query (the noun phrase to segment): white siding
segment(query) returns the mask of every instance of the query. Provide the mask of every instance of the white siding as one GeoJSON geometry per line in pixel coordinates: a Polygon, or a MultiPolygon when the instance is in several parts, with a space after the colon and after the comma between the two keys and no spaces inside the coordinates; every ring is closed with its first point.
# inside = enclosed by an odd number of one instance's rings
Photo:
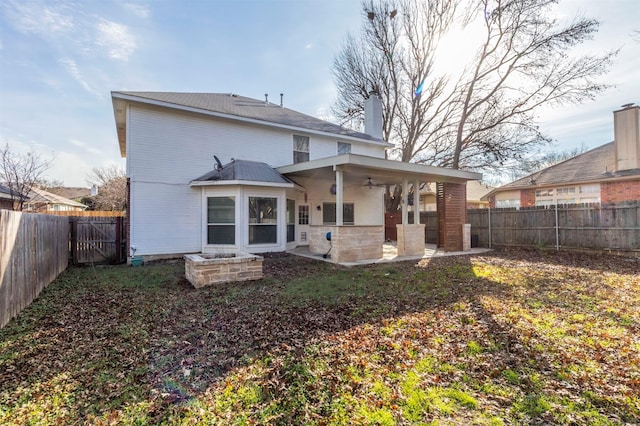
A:
{"type": "MultiPolygon", "coordinates": [[[[232,158],[265,162],[274,167],[291,164],[293,160],[293,131],[243,123],[152,107],[132,105],[128,109],[127,130],[127,172],[131,185],[131,205],[129,211],[131,219],[131,245],[136,247],[136,255],[174,254],[201,251],[204,245],[203,240],[202,194],[199,189],[189,187],[190,181],[212,170],[215,163],[214,154],[225,164],[232,158]]],[[[337,142],[340,138],[310,135],[310,159],[314,159],[337,155],[337,142]]],[[[381,206],[359,204],[366,199],[349,190],[345,194],[345,202],[356,202],[356,224],[380,223],[378,218],[374,223],[371,215],[377,215],[381,206]]],[[[286,244],[285,201],[284,191],[279,191],[281,202],[279,224],[281,244],[263,249],[274,250],[283,250],[286,244]]],[[[379,146],[351,142],[353,153],[384,158],[384,149],[379,146]]],[[[319,195],[318,200],[310,201],[312,215],[316,213],[315,206],[323,201],[319,195]]],[[[241,243],[247,240],[243,234],[241,243]]]]}
{"type": "Polygon", "coordinates": [[[131,222],[131,246],[136,248],[135,255],[147,255],[189,253],[199,252],[201,247],[201,227],[200,190],[191,188],[187,185],[139,182],[131,180],[131,204],[130,208],[131,222]]]}
{"type": "Polygon", "coordinates": [[[334,139],[328,138],[310,137],[311,150],[310,155],[310,160],[319,159],[338,155],[337,148],[337,143],[342,142],[351,143],[351,153],[360,155],[364,155],[379,158],[384,158],[385,151],[383,146],[344,140],[337,138],[334,139]]]}

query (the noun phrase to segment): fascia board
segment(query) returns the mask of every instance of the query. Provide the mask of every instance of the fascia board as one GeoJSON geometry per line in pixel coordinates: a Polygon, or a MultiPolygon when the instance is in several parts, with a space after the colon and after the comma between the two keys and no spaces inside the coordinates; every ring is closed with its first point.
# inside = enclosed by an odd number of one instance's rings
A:
{"type": "Polygon", "coordinates": [[[221,181],[193,181],[188,184],[192,187],[211,186],[229,186],[233,185],[250,186],[275,187],[282,188],[294,188],[295,185],[292,183],[277,183],[257,181],[235,180],[225,180],[221,181]]]}

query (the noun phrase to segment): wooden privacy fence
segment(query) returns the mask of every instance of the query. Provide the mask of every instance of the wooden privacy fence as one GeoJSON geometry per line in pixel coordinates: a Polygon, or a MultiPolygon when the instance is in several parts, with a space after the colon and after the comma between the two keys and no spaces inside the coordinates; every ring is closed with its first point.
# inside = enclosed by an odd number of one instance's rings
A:
{"type": "MultiPolygon", "coordinates": [[[[501,247],[509,246],[532,247],[545,247],[623,251],[640,251],[640,202],[630,202],[613,205],[565,205],[514,209],[510,208],[500,209],[472,209],[467,211],[467,223],[471,223],[471,239],[472,247],[501,247]]],[[[437,212],[420,212],[420,222],[425,224],[425,242],[432,244],[437,243],[437,212]]],[[[394,240],[395,232],[389,232],[397,223],[401,223],[401,214],[385,214],[385,237],[394,240]]],[[[413,223],[413,215],[409,213],[409,223],[413,223]]]]}
{"type": "Polygon", "coordinates": [[[640,202],[612,205],[575,205],[536,207],[516,209],[481,209],[468,211],[468,223],[471,223],[471,233],[477,240],[477,245],[484,247],[509,246],[545,247],[625,251],[640,251],[640,202]]]}
{"type": "Polygon", "coordinates": [[[71,217],[67,219],[70,225],[70,241],[71,259],[73,264],[94,263],[122,263],[126,261],[125,245],[125,237],[122,217],[71,217]]]}
{"type": "Polygon", "coordinates": [[[127,213],[124,211],[86,211],[88,210],[82,211],[79,210],[75,211],[48,211],[43,213],[48,214],[60,216],[85,217],[124,217],[127,213]]]}
{"type": "Polygon", "coordinates": [[[69,219],[64,217],[0,210],[0,327],[4,326],[13,317],[32,302],[44,288],[56,278],[68,266],[69,246],[69,219]]]}

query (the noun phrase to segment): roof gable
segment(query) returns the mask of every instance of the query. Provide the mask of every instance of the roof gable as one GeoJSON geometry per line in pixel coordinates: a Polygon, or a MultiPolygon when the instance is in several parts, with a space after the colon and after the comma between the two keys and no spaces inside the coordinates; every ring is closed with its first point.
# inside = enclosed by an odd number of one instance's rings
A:
{"type": "Polygon", "coordinates": [[[578,155],[517,180],[500,187],[499,190],[515,189],[525,187],[531,187],[532,183],[536,186],[548,186],[600,180],[614,176],[613,172],[615,169],[615,152],[614,143],[611,142],[578,155]]]}
{"type": "Polygon", "coordinates": [[[55,194],[49,192],[38,188],[32,188],[30,194],[29,193],[30,199],[28,204],[58,204],[65,205],[82,208],[86,208],[87,206],[83,204],[77,202],[55,194]]]}
{"type": "Polygon", "coordinates": [[[290,128],[340,136],[345,138],[356,139],[384,146],[392,146],[387,143],[370,135],[352,130],[275,104],[229,93],[194,93],[172,92],[137,92],[113,91],[112,95],[122,155],[124,155],[124,121],[123,109],[117,106],[118,101],[128,101],[146,103],[154,105],[198,112],[233,119],[257,122],[267,125],[290,128]]]}

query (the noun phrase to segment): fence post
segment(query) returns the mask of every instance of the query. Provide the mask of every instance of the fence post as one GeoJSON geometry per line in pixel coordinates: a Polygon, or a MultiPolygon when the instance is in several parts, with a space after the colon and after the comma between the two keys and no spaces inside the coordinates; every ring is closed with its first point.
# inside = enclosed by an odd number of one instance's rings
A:
{"type": "Polygon", "coordinates": [[[555,207],[555,231],[556,247],[556,251],[559,251],[559,229],[558,210],[558,205],[556,202],[555,207]]]}
{"type": "Polygon", "coordinates": [[[122,244],[122,217],[117,217],[116,220],[115,241],[116,251],[116,262],[119,263],[123,261],[123,252],[124,252],[122,244]]]}
{"type": "Polygon", "coordinates": [[[488,245],[491,250],[492,247],[492,237],[491,218],[491,207],[489,207],[488,210],[488,245]]]}
{"type": "Polygon", "coordinates": [[[73,265],[77,265],[77,223],[78,217],[69,217],[70,229],[70,248],[71,260],[73,265]]]}

